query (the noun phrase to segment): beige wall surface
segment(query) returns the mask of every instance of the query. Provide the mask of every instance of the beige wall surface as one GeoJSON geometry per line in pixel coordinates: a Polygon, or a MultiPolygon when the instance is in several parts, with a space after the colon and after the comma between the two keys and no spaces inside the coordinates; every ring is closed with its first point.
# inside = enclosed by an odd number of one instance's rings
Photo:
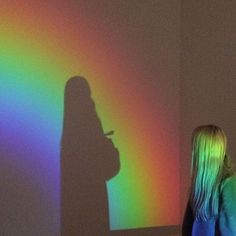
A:
{"type": "Polygon", "coordinates": [[[194,128],[199,125],[212,123],[221,126],[225,131],[229,140],[229,152],[234,160],[236,157],[236,145],[235,147],[236,133],[235,125],[236,117],[236,95],[235,91],[236,87],[236,69],[235,65],[236,53],[236,1],[203,1],[183,0],[181,14],[181,50],[180,83],[181,105],[180,146],[181,166],[182,200],[181,209],[185,208],[190,179],[190,169],[191,151],[190,143],[191,133],[194,128]]]}

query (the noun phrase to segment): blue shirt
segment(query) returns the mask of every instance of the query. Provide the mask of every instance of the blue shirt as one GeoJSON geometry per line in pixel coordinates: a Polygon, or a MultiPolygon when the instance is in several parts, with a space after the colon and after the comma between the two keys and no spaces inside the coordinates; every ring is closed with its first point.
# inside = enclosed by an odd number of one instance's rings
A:
{"type": "Polygon", "coordinates": [[[191,207],[189,203],[188,204],[186,210],[182,227],[182,236],[236,236],[236,177],[235,175],[226,179],[222,184],[219,202],[219,210],[217,219],[213,218],[206,221],[199,219],[195,219],[191,207]]]}
{"type": "Polygon", "coordinates": [[[215,236],[216,234],[215,230],[216,231],[218,231],[217,227],[216,226],[216,220],[214,219],[210,219],[206,221],[198,220],[194,220],[192,228],[192,235],[197,236],[215,236]]]}

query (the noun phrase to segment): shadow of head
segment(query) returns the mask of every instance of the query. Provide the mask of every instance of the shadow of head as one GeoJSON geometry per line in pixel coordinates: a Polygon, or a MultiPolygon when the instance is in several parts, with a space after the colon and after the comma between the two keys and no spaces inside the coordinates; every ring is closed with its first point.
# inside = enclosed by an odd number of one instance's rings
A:
{"type": "Polygon", "coordinates": [[[65,89],[65,96],[69,96],[74,95],[81,96],[90,97],[91,95],[91,91],[89,85],[87,81],[84,77],[80,76],[74,76],[67,81],[65,89]]]}
{"type": "Polygon", "coordinates": [[[107,235],[109,231],[109,219],[108,198],[106,185],[106,181],[115,176],[118,172],[120,168],[119,157],[119,153],[113,144],[112,140],[108,138],[104,134],[101,122],[97,114],[94,102],[91,97],[91,91],[88,83],[84,77],[76,76],[68,80],[65,88],[64,121],[61,148],[61,169],[62,199],[61,203],[62,215],[62,235],[107,235]]]}

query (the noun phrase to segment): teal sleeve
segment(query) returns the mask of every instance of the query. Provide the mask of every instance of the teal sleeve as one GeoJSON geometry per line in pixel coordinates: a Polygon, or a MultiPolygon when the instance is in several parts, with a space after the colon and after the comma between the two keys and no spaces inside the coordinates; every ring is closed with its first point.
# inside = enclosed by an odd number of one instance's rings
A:
{"type": "Polygon", "coordinates": [[[235,236],[236,234],[236,176],[233,176],[226,180],[224,184],[222,189],[221,196],[219,214],[219,229],[222,236],[235,236]]]}

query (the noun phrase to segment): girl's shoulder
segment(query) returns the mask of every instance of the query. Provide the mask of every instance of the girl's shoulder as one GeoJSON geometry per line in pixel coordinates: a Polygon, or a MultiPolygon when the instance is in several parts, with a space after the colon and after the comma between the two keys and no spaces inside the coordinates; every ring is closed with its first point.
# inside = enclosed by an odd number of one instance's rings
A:
{"type": "Polygon", "coordinates": [[[222,184],[222,188],[223,188],[228,185],[232,185],[236,184],[236,174],[234,174],[230,176],[223,180],[221,186],[222,184]]]}
{"type": "Polygon", "coordinates": [[[222,181],[221,185],[220,190],[222,194],[228,193],[232,194],[232,192],[235,198],[236,192],[236,174],[233,175],[228,177],[222,181]]]}
{"type": "Polygon", "coordinates": [[[236,176],[234,175],[231,176],[224,180],[223,185],[223,186],[220,198],[219,217],[219,225],[220,235],[236,235],[236,223],[235,225],[236,219],[236,200],[235,202],[236,196],[236,176]]]}

